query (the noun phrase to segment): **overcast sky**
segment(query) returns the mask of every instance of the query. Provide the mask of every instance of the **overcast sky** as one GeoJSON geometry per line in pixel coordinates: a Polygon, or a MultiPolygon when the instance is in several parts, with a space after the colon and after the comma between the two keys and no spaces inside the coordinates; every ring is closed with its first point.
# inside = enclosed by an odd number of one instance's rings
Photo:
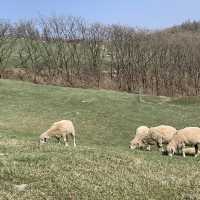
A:
{"type": "Polygon", "coordinates": [[[101,22],[107,24],[111,24],[115,23],[146,28],[154,29],[158,29],[168,27],[179,24],[187,20],[200,20],[200,0],[97,0],[36,0],[0,0],[0,18],[7,19],[14,21],[21,19],[26,19],[33,18],[39,15],[45,15],[43,16],[54,15],[66,15],[80,16],[84,18],[90,22],[101,22]]]}

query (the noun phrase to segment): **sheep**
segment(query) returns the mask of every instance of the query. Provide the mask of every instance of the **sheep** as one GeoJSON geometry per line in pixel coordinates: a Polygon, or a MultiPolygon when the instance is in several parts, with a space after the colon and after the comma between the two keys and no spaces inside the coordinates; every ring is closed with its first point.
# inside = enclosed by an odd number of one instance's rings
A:
{"type": "Polygon", "coordinates": [[[53,123],[51,127],[46,131],[40,135],[40,144],[43,144],[47,142],[47,141],[50,137],[54,137],[57,138],[58,141],[60,141],[60,139],[62,136],[65,143],[65,146],[68,146],[68,138],[70,134],[73,138],[73,143],[74,147],[76,147],[75,138],[75,129],[73,124],[72,121],[68,120],[62,120],[54,123],[53,123]]]}
{"type": "Polygon", "coordinates": [[[176,128],[172,127],[173,126],[164,125],[160,125],[158,126],[149,128],[149,136],[157,145],[159,149],[160,147],[161,152],[163,152],[164,151],[163,146],[163,144],[168,144],[176,133],[177,132],[176,128]]]}
{"type": "MultiPolygon", "coordinates": [[[[183,150],[185,153],[185,155],[195,155],[195,148],[193,147],[187,147],[189,148],[184,148],[183,150]]],[[[198,153],[199,153],[199,152],[198,151],[198,153]]]]}
{"type": "Polygon", "coordinates": [[[143,126],[139,127],[136,131],[136,135],[134,139],[131,142],[130,146],[128,146],[132,149],[134,149],[137,147],[143,147],[146,145],[148,145],[147,150],[149,150],[151,149],[151,145],[153,145],[157,144],[161,151],[165,151],[163,149],[163,144],[168,144],[172,138],[173,136],[177,131],[174,127],[165,125],[160,125],[160,126],[148,128],[149,127],[143,126]]]}
{"type": "MultiPolygon", "coordinates": [[[[188,147],[181,150],[185,152],[185,155],[191,155],[189,156],[194,155],[195,155],[195,148],[193,147],[188,147]]],[[[182,152],[181,151],[177,151],[173,154],[178,155],[180,155],[181,154],[182,156],[182,152]]],[[[163,155],[168,155],[167,149],[166,151],[162,152],[163,155]]]]}
{"type": "MultiPolygon", "coordinates": [[[[130,148],[132,149],[139,148],[146,146],[146,144],[148,144],[151,142],[147,140],[150,138],[148,138],[149,134],[149,128],[146,126],[141,126],[137,128],[136,131],[135,137],[131,140],[129,147],[130,148]]],[[[148,145],[147,150],[150,150],[150,145],[148,145]]]]}
{"type": "Polygon", "coordinates": [[[167,146],[167,151],[169,156],[171,156],[177,151],[181,150],[182,152],[183,157],[185,157],[186,151],[185,153],[184,149],[186,145],[191,145],[195,147],[195,155],[194,155],[196,158],[199,152],[198,149],[199,149],[198,146],[200,143],[200,128],[198,127],[186,127],[186,128],[179,130],[174,136],[171,141],[167,146]]]}

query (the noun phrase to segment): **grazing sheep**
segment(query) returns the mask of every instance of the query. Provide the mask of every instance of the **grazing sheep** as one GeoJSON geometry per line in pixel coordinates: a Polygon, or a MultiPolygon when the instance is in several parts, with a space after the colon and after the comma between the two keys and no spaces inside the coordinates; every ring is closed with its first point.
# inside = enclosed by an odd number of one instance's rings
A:
{"type": "MultiPolygon", "coordinates": [[[[191,155],[189,156],[195,155],[195,148],[193,147],[188,147],[181,150],[185,152],[185,155],[191,155]]],[[[176,155],[180,155],[181,154],[182,156],[182,152],[179,150],[174,153],[176,155]]],[[[165,155],[169,155],[167,150],[165,151],[163,151],[162,154],[165,155]]]]}
{"type": "MultiPolygon", "coordinates": [[[[150,138],[148,138],[149,134],[149,128],[146,126],[141,126],[137,128],[136,131],[135,137],[134,137],[130,143],[129,148],[133,149],[138,148],[144,147],[145,146],[151,142],[147,140],[150,138]]],[[[150,150],[150,145],[148,145],[147,150],[150,150]]]]}
{"type": "MultiPolygon", "coordinates": [[[[189,148],[184,148],[183,150],[185,153],[185,155],[195,155],[195,148],[193,147],[187,147],[189,148]]],[[[198,153],[199,153],[199,152],[198,151],[198,153]]]]}
{"type": "Polygon", "coordinates": [[[143,147],[147,145],[148,145],[147,150],[150,150],[150,145],[155,145],[156,143],[158,147],[163,151],[163,144],[168,144],[172,138],[173,136],[177,131],[174,127],[165,125],[160,125],[160,126],[148,128],[149,127],[143,126],[139,127],[136,131],[136,133],[135,137],[131,142],[130,146],[128,146],[132,149],[134,149],[137,147],[143,147]]]}
{"type": "Polygon", "coordinates": [[[186,145],[191,145],[195,147],[195,157],[197,156],[199,151],[198,150],[198,146],[200,143],[200,128],[198,127],[186,127],[186,128],[179,130],[175,136],[174,134],[174,136],[169,144],[168,143],[167,149],[168,155],[171,156],[177,151],[182,150],[182,154],[184,158],[185,157],[185,153],[184,148],[186,145]]]}
{"type": "Polygon", "coordinates": [[[174,135],[177,131],[174,127],[166,125],[160,125],[156,127],[153,127],[149,128],[149,136],[157,145],[160,149],[162,151],[164,151],[163,146],[163,144],[168,144],[170,142],[174,135]]]}
{"type": "Polygon", "coordinates": [[[74,126],[72,122],[73,121],[67,120],[62,120],[57,122],[56,122],[46,131],[40,135],[40,144],[43,144],[47,142],[47,139],[51,138],[49,137],[53,137],[57,138],[58,141],[60,141],[60,139],[62,136],[65,143],[65,146],[68,146],[68,137],[71,135],[73,138],[74,147],[76,146],[75,139],[75,131],[74,126]]]}

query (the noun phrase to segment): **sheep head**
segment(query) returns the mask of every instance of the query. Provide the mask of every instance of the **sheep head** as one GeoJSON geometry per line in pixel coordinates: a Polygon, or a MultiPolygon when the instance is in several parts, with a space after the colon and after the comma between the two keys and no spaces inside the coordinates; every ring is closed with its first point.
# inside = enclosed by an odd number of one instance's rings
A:
{"type": "Polygon", "coordinates": [[[48,134],[46,132],[40,135],[40,144],[44,144],[48,142],[47,141],[49,138],[48,134]]]}
{"type": "Polygon", "coordinates": [[[136,138],[134,138],[130,143],[129,148],[134,150],[134,149],[143,147],[143,145],[141,141],[136,138]]]}
{"type": "Polygon", "coordinates": [[[167,145],[167,152],[169,156],[173,156],[176,151],[177,147],[177,145],[175,143],[171,142],[167,145]]]}

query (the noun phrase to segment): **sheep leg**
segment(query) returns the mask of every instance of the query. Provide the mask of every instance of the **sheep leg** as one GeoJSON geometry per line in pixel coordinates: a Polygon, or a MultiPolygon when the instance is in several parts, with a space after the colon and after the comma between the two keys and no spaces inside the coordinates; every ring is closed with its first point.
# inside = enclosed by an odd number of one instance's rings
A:
{"type": "Polygon", "coordinates": [[[198,155],[198,144],[196,144],[195,147],[195,157],[199,156],[198,155]]]}
{"type": "Polygon", "coordinates": [[[159,151],[163,152],[164,151],[162,143],[162,138],[158,140],[157,145],[159,149],[159,151]]]}
{"type": "Polygon", "coordinates": [[[149,144],[147,147],[147,151],[150,151],[151,150],[151,146],[149,144]]]}
{"type": "Polygon", "coordinates": [[[73,139],[74,148],[75,146],[76,148],[75,136],[76,135],[72,135],[73,139]]]}
{"type": "Polygon", "coordinates": [[[60,144],[60,137],[56,137],[58,143],[60,144]]]}
{"type": "Polygon", "coordinates": [[[183,153],[181,152],[184,151],[182,148],[182,151],[178,148],[177,151],[178,155],[179,154],[183,153]]]}
{"type": "Polygon", "coordinates": [[[65,146],[69,146],[68,141],[68,136],[66,135],[64,135],[63,138],[65,145],[65,146]]]}
{"type": "Polygon", "coordinates": [[[161,145],[159,150],[162,152],[164,152],[164,149],[162,145],[161,145]]]}
{"type": "Polygon", "coordinates": [[[185,157],[185,152],[184,148],[180,149],[182,150],[182,156],[185,157]]]}

